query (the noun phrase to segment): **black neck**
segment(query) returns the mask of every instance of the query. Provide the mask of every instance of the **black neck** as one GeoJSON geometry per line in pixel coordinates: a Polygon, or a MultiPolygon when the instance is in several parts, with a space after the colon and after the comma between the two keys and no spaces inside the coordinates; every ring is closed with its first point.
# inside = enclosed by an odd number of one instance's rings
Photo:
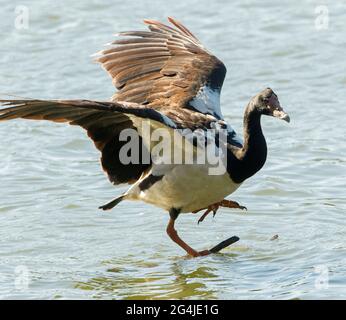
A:
{"type": "Polygon", "coordinates": [[[267,146],[262,130],[260,121],[261,119],[261,115],[257,110],[254,105],[250,103],[245,110],[244,119],[244,145],[242,149],[231,148],[228,157],[228,171],[232,180],[238,183],[242,182],[253,175],[262,168],[266,160],[267,154],[267,146]]]}

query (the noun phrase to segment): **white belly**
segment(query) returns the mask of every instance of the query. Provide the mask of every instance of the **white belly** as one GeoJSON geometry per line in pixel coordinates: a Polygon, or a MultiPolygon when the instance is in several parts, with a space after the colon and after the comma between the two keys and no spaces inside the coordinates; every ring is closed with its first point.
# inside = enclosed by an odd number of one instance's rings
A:
{"type": "Polygon", "coordinates": [[[214,203],[221,201],[228,195],[234,192],[240,185],[233,182],[226,171],[223,175],[210,175],[207,166],[193,164],[195,165],[179,165],[171,166],[170,170],[166,172],[163,178],[146,190],[140,191],[138,187],[134,187],[129,190],[130,198],[153,204],[166,210],[173,208],[180,209],[183,213],[190,212],[204,208],[214,203]]]}

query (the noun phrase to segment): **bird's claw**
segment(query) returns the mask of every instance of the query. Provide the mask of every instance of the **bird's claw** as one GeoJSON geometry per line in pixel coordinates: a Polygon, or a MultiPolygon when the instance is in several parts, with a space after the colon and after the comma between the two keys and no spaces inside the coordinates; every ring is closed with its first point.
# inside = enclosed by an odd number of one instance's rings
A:
{"type": "Polygon", "coordinates": [[[210,206],[209,206],[202,216],[199,218],[198,223],[198,224],[203,221],[208,214],[212,211],[213,213],[213,217],[215,216],[219,207],[219,205],[218,204],[214,204],[210,206]]]}
{"type": "MultiPolygon", "coordinates": [[[[239,205],[237,202],[228,200],[223,200],[218,203],[213,204],[204,209],[206,210],[200,218],[199,217],[198,224],[204,220],[207,215],[211,212],[213,212],[213,216],[214,218],[220,206],[223,207],[239,209],[247,211],[247,207],[239,205]]],[[[203,209],[202,209],[192,212],[195,213],[196,213],[203,209]]]]}

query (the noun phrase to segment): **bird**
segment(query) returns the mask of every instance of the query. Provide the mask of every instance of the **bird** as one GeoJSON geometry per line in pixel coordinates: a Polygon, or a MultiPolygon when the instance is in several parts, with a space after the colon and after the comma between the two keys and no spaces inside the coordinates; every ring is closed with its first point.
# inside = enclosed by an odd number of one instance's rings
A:
{"type": "Polygon", "coordinates": [[[192,248],[179,236],[174,224],[180,214],[204,211],[199,223],[211,212],[215,213],[221,207],[247,209],[236,202],[224,199],[240,187],[242,183],[260,170],[267,160],[267,146],[261,125],[261,115],[273,116],[289,123],[290,117],[281,106],[277,96],[271,88],[265,88],[251,98],[245,109],[243,120],[243,140],[225,119],[220,109],[220,95],[227,70],[223,62],[205,48],[195,35],[180,22],[169,16],[167,24],[155,20],[145,19],[144,24],[148,27],[143,31],[132,31],[120,32],[107,48],[98,52],[94,58],[108,72],[117,91],[108,101],[96,101],[83,99],[67,100],[58,99],[52,100],[20,98],[0,100],[0,121],[22,118],[26,119],[55,121],[83,127],[101,154],[101,165],[113,185],[130,184],[128,190],[100,208],[108,211],[124,200],[141,201],[163,209],[170,214],[166,231],[169,237],[192,257],[204,256],[217,252],[240,238],[234,236],[211,249],[199,251],[192,248]],[[165,150],[178,149],[185,155],[193,156],[191,162],[162,160],[158,141],[153,141],[151,134],[159,130],[168,133],[168,137],[179,137],[183,143],[179,144],[173,139],[165,150]],[[196,154],[210,145],[214,146],[211,153],[215,158],[219,156],[222,170],[211,172],[216,163],[197,163],[196,154]],[[124,161],[124,151],[130,142],[132,136],[133,157],[138,161],[124,161]],[[130,135],[124,140],[124,132],[130,135]]]}

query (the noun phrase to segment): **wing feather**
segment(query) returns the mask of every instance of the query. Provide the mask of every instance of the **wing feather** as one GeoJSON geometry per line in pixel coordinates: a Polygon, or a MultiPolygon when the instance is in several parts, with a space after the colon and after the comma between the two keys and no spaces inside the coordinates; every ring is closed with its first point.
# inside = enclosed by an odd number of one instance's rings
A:
{"type": "Polygon", "coordinates": [[[124,101],[145,104],[150,108],[159,109],[162,113],[166,114],[170,108],[189,109],[195,112],[210,113],[218,118],[222,117],[218,108],[213,112],[213,106],[206,108],[199,108],[197,101],[201,88],[207,86],[216,92],[215,96],[219,96],[225,75],[226,69],[222,62],[206,50],[197,38],[184,26],[173,18],[169,18],[170,26],[154,20],[143,20],[148,25],[149,31],[132,31],[122,32],[117,35],[128,39],[118,39],[112,42],[111,47],[99,52],[97,59],[111,76],[114,84],[119,91],[112,97],[112,101],[124,101]]]}
{"type": "MultiPolygon", "coordinates": [[[[133,104],[121,104],[113,102],[100,102],[85,100],[21,100],[0,100],[0,104],[7,107],[0,110],[0,120],[9,120],[19,118],[38,120],[47,120],[57,122],[66,122],[72,125],[78,125],[85,129],[97,148],[102,154],[101,160],[102,166],[111,181],[116,184],[123,183],[131,183],[139,178],[143,172],[149,168],[151,164],[128,164],[124,165],[120,160],[119,155],[119,149],[127,142],[119,141],[119,134],[124,129],[131,128],[136,130],[130,117],[148,118],[152,118],[156,121],[163,121],[162,115],[154,111],[150,112],[143,107],[133,104]]],[[[145,152],[145,149],[140,148],[140,153],[145,152]]]]}

